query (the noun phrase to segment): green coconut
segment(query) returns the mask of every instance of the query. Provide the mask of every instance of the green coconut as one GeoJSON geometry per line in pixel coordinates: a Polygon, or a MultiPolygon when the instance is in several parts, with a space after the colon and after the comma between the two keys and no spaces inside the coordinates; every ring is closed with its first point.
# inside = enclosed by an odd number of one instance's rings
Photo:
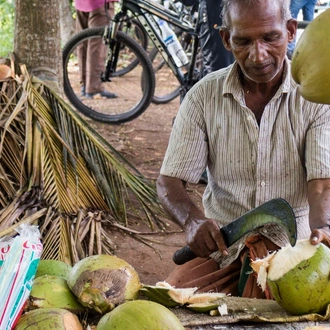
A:
{"type": "Polygon", "coordinates": [[[330,64],[329,60],[330,46],[329,38],[330,24],[330,9],[327,9],[310,22],[300,37],[293,52],[291,70],[293,78],[300,86],[301,95],[306,99],[312,102],[327,104],[330,104],[330,64]]]}
{"type": "Polygon", "coordinates": [[[111,310],[118,305],[128,300],[137,299],[141,285],[138,274],[132,266],[124,260],[115,256],[105,255],[106,254],[87,257],[81,260],[74,265],[68,274],[67,283],[72,292],[74,293],[82,305],[95,310],[99,313],[103,314],[111,310]]]}
{"type": "Polygon", "coordinates": [[[177,316],[167,308],[162,305],[155,302],[144,300],[136,300],[132,301],[128,301],[122,304],[103,316],[97,324],[97,330],[107,330],[111,329],[122,330],[184,330],[184,328],[177,316]]]}
{"type": "Polygon", "coordinates": [[[64,309],[54,308],[44,308],[40,309],[34,310],[28,312],[21,316],[14,330],[83,330],[82,324],[79,321],[78,317],[74,314],[69,311],[64,309]]]}
{"type": "Polygon", "coordinates": [[[76,296],[72,293],[67,284],[66,280],[60,277],[55,276],[51,275],[44,275],[34,279],[32,287],[30,293],[28,301],[27,308],[29,310],[40,308],[59,308],[66,309],[74,313],[84,312],[86,308],[80,304],[76,296]]]}
{"type": "Polygon", "coordinates": [[[69,272],[72,267],[62,261],[56,260],[46,259],[48,260],[40,260],[37,270],[36,274],[36,278],[45,275],[52,275],[60,277],[67,279],[67,276],[69,272]]]}
{"type": "Polygon", "coordinates": [[[274,298],[285,310],[294,315],[299,315],[313,313],[324,313],[330,301],[330,249],[321,243],[317,245],[312,245],[309,240],[299,240],[294,247],[287,246],[279,250],[270,261],[267,277],[267,283],[274,298]]]}

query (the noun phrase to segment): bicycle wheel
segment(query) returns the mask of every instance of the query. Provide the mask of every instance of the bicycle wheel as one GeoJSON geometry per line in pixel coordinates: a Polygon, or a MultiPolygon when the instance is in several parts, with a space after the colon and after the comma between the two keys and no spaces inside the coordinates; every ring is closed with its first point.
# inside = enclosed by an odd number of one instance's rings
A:
{"type": "MultiPolygon", "coordinates": [[[[141,24],[138,20],[132,18],[128,18],[128,19],[122,21],[120,25],[119,30],[128,35],[135,40],[139,44],[147,51],[148,45],[148,36],[141,24]]],[[[124,75],[135,67],[138,63],[138,59],[134,59],[131,63],[125,66],[125,67],[118,70],[113,74],[113,76],[117,76],[124,75]]]]}
{"type": "MultiPolygon", "coordinates": [[[[154,92],[155,84],[155,78],[150,60],[144,49],[135,41],[127,35],[122,32],[118,31],[116,39],[121,45],[118,57],[117,66],[116,70],[120,70],[130,64],[134,59],[138,59],[137,65],[123,76],[118,76],[114,75],[110,77],[112,81],[104,82],[102,88],[117,94],[118,98],[107,99],[100,96],[95,96],[87,99],[86,95],[81,95],[81,84],[83,73],[78,64],[78,51],[92,40],[99,40],[102,48],[107,52],[108,47],[103,44],[103,39],[104,27],[83,30],[70,39],[63,49],[63,64],[64,90],[67,97],[76,109],[85,115],[97,121],[115,124],[123,123],[134,119],[140,115],[146,110],[150,103],[154,92]]],[[[101,64],[94,59],[95,65],[90,71],[101,80],[101,72],[96,72],[96,65],[100,64],[99,67],[104,68],[104,59],[100,60],[101,64]]]]}
{"type": "Polygon", "coordinates": [[[156,104],[164,104],[169,102],[179,96],[181,86],[178,80],[171,69],[165,61],[161,54],[155,46],[149,53],[149,57],[152,62],[153,67],[155,75],[155,92],[151,101],[156,104]]]}

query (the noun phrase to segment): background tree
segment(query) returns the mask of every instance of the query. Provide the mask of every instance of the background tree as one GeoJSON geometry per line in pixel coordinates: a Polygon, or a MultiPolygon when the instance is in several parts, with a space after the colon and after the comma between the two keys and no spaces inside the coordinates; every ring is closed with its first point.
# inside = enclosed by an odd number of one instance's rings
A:
{"type": "Polygon", "coordinates": [[[60,91],[60,83],[62,80],[62,66],[60,24],[60,8],[59,1],[47,0],[16,0],[15,23],[14,50],[15,58],[18,63],[24,63],[30,73],[42,80],[56,90],[60,91]]]}

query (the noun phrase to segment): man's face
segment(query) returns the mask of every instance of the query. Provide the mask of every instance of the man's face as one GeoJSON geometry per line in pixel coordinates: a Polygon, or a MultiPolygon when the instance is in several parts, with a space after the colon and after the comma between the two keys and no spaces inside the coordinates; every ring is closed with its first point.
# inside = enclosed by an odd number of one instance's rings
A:
{"type": "Polygon", "coordinates": [[[286,54],[288,41],[294,38],[295,26],[293,26],[293,35],[288,29],[287,25],[291,24],[283,21],[277,1],[269,0],[264,1],[260,1],[258,5],[251,8],[244,8],[244,6],[234,5],[230,13],[231,21],[231,27],[230,31],[220,32],[226,48],[232,52],[236,59],[242,71],[247,78],[257,83],[266,83],[271,81],[282,72],[284,58],[286,54]]]}

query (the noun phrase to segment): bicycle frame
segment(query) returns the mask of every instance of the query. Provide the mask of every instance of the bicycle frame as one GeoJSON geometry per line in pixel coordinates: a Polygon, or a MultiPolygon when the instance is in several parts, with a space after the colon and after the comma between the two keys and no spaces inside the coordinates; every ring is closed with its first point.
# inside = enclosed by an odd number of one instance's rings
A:
{"type": "Polygon", "coordinates": [[[181,20],[180,14],[174,12],[155,2],[147,0],[122,0],[121,9],[115,16],[112,23],[110,23],[110,39],[115,41],[115,36],[121,21],[127,14],[129,11],[141,23],[148,35],[161,54],[168,65],[176,76],[182,87],[187,82],[191,82],[193,79],[194,71],[194,67],[196,59],[198,46],[198,23],[195,28],[190,24],[181,20]],[[174,61],[163,41],[160,30],[154,16],[156,16],[171,24],[171,25],[179,28],[184,32],[192,36],[193,47],[192,48],[192,54],[189,65],[188,71],[185,75],[182,70],[176,66],[174,61]]]}

